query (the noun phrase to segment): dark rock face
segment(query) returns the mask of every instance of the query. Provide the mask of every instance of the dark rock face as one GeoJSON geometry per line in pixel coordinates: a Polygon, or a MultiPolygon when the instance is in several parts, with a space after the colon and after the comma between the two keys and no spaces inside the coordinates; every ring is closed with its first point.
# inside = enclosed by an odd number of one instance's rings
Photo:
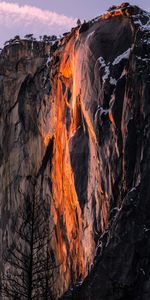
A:
{"type": "MultiPolygon", "coordinates": [[[[94,261],[89,274],[84,281],[66,294],[62,299],[75,299],[82,300],[86,299],[103,300],[134,300],[141,299],[146,300],[150,299],[150,283],[149,276],[150,270],[149,266],[150,262],[150,245],[149,182],[149,129],[150,125],[149,120],[149,107],[148,103],[150,82],[149,72],[150,68],[150,50],[148,41],[150,36],[149,29],[150,15],[135,8],[129,7],[129,11],[133,11],[130,19],[133,37],[132,43],[130,37],[130,30],[123,26],[126,21],[129,27],[129,20],[116,17],[118,21],[121,34],[118,40],[118,32],[116,38],[119,45],[115,48],[114,44],[109,51],[109,43],[106,35],[105,41],[108,46],[103,55],[105,61],[110,62],[112,55],[117,64],[110,63],[110,75],[118,81],[113,89],[110,89],[110,82],[106,81],[101,87],[99,91],[104,93],[100,96],[100,105],[104,108],[101,111],[101,123],[98,128],[99,156],[103,166],[101,175],[104,181],[103,188],[109,195],[108,225],[98,241],[94,261]],[[126,49],[131,48],[129,60],[124,60],[124,57],[117,59],[113,55],[113,47],[115,52],[119,54],[126,51],[126,49]],[[114,122],[111,126],[105,112],[110,106],[114,122]],[[127,33],[126,38],[122,40],[122,34],[124,37],[123,27],[127,33]],[[113,94],[113,104],[111,104],[111,98],[113,94]],[[109,148],[109,157],[107,153],[109,148]]],[[[116,30],[115,25],[116,20],[107,18],[107,22],[112,25],[114,31],[116,30]]],[[[108,25],[103,26],[109,28],[109,34],[111,32],[108,25]]]]}
{"type": "Polygon", "coordinates": [[[69,291],[62,299],[127,300],[150,300],[150,270],[149,266],[150,248],[149,159],[150,123],[149,113],[150,76],[150,17],[148,13],[124,3],[110,11],[106,14],[74,29],[50,49],[45,44],[36,43],[32,45],[22,41],[22,44],[4,48],[0,58],[0,105],[1,121],[0,125],[1,135],[0,153],[1,187],[1,237],[2,253],[11,242],[12,220],[21,201],[20,192],[29,194],[27,182],[33,177],[42,188],[43,194],[51,196],[51,217],[54,230],[52,241],[52,246],[56,261],[61,264],[55,284],[56,299],[72,286],[78,283],[74,289],[69,291]],[[54,52],[48,60],[49,51],[54,52]]]}

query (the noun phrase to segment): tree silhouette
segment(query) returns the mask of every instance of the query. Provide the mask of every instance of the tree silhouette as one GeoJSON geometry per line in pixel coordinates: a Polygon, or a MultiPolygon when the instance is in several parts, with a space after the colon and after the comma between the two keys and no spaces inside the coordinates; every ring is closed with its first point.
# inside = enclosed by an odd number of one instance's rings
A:
{"type": "Polygon", "coordinates": [[[33,34],[26,34],[24,37],[24,38],[29,40],[33,40],[33,34]]]}
{"type": "Polygon", "coordinates": [[[53,251],[50,247],[50,244],[52,233],[49,222],[50,216],[50,199],[44,199],[41,195],[41,193],[35,193],[35,185],[32,185],[32,195],[24,195],[24,200],[23,207],[19,209],[18,217],[18,221],[16,225],[14,241],[4,255],[5,267],[5,271],[2,275],[1,291],[2,295],[11,300],[24,299],[30,300],[35,299],[53,300],[53,284],[55,280],[55,276],[58,266],[56,266],[55,256],[53,251]]]}
{"type": "Polygon", "coordinates": [[[77,21],[77,26],[81,26],[81,20],[79,18],[77,21]]]}
{"type": "Polygon", "coordinates": [[[20,40],[20,36],[18,35],[17,34],[14,38],[14,40],[20,40]]]}

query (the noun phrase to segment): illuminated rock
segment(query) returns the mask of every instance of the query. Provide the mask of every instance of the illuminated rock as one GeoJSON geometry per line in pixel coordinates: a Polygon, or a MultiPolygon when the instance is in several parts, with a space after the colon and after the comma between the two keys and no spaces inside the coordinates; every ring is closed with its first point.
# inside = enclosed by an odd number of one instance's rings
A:
{"type": "Polygon", "coordinates": [[[17,210],[20,204],[24,192],[28,193],[28,181],[34,177],[44,196],[48,195],[51,199],[51,223],[53,230],[53,236],[51,242],[56,261],[60,265],[54,288],[57,299],[71,286],[82,281],[89,274],[80,288],[74,289],[75,296],[67,296],[77,300],[84,299],[104,300],[125,299],[142,299],[142,292],[149,294],[149,281],[143,281],[149,273],[148,263],[149,247],[148,243],[149,221],[149,78],[149,25],[150,19],[149,14],[125,3],[104,15],[73,29],[51,47],[41,42],[35,42],[23,41],[19,44],[6,46],[0,56],[0,63],[1,143],[0,147],[1,175],[1,217],[2,221],[1,230],[1,255],[7,244],[11,244],[13,225],[12,216],[17,216],[17,210]]]}

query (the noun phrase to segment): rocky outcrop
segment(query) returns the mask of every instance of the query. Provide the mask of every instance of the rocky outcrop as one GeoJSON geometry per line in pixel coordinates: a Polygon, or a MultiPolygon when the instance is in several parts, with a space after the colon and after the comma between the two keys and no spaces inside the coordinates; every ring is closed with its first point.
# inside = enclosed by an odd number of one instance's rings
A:
{"type": "Polygon", "coordinates": [[[145,12],[126,3],[97,18],[74,29],[52,47],[43,43],[22,41],[21,44],[7,46],[2,52],[0,59],[1,69],[0,73],[1,131],[0,159],[1,163],[1,237],[2,253],[11,241],[13,226],[13,218],[22,199],[22,195],[29,192],[29,182],[31,178],[36,179],[36,184],[41,187],[43,195],[49,195],[51,199],[51,222],[53,229],[53,236],[51,241],[56,260],[59,264],[58,276],[55,284],[56,298],[74,284],[81,281],[86,277],[82,285],[67,293],[63,299],[92,299],[96,300],[119,299],[140,299],[148,300],[150,291],[149,282],[149,232],[150,228],[149,219],[149,93],[149,29],[150,15],[145,12]]]}
{"type": "Polygon", "coordinates": [[[15,226],[17,219],[18,210],[24,202],[25,195],[29,194],[31,186],[30,182],[33,178],[38,180],[39,173],[43,175],[43,169],[48,164],[51,154],[46,152],[48,151],[46,135],[50,132],[50,127],[49,120],[55,118],[51,117],[53,113],[52,104],[49,99],[51,88],[49,77],[49,68],[47,63],[50,51],[50,46],[43,43],[33,42],[24,40],[4,48],[0,56],[0,146],[0,227],[0,251],[1,271],[2,269],[2,257],[5,252],[7,247],[15,240],[15,226]]]}

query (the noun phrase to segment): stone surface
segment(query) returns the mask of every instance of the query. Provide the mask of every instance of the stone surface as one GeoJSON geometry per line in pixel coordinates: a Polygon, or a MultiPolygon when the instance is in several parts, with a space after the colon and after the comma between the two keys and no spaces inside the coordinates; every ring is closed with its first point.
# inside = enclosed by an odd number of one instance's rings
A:
{"type": "Polygon", "coordinates": [[[56,260],[60,265],[57,279],[55,283],[56,299],[72,286],[76,285],[74,289],[69,290],[63,299],[126,300],[148,300],[150,296],[149,267],[149,234],[150,230],[149,199],[149,134],[150,50],[150,15],[137,7],[133,7],[125,3],[106,14],[76,28],[51,47],[44,43],[22,41],[21,44],[7,46],[2,52],[0,58],[0,123],[1,141],[0,145],[1,203],[1,254],[11,242],[13,227],[13,217],[17,216],[17,210],[22,200],[22,195],[29,192],[28,183],[33,176],[42,188],[42,193],[51,197],[51,222],[53,229],[52,246],[56,260]]]}
{"type": "MultiPolygon", "coordinates": [[[[132,7],[128,6],[125,14],[129,16],[119,16],[118,8],[115,12],[110,12],[101,18],[105,21],[102,27],[102,32],[98,39],[102,39],[98,47],[94,38],[98,37],[95,32],[90,36],[93,47],[91,57],[92,61],[95,54],[94,46],[99,53],[101,65],[100,70],[100,77],[96,72],[95,62],[88,65],[92,73],[87,72],[88,76],[88,82],[95,77],[89,90],[92,94],[92,100],[87,109],[89,108],[91,119],[91,123],[94,124],[92,110],[96,101],[99,106],[97,111],[98,117],[95,113],[97,123],[94,131],[96,134],[98,145],[100,168],[100,174],[102,182],[102,190],[109,204],[105,213],[107,217],[107,223],[98,241],[93,264],[88,275],[84,281],[80,282],[65,294],[63,299],[75,299],[82,300],[86,299],[103,300],[135,300],[139,299],[148,300],[150,297],[149,267],[150,245],[149,185],[149,103],[148,105],[150,82],[150,50],[149,46],[150,28],[149,24],[150,20],[150,15],[140,10],[136,7],[132,7]],[[102,53],[101,50],[103,45],[106,45],[102,53]],[[115,35],[115,40],[112,44],[112,40],[115,35]],[[116,81],[109,79],[112,77],[116,81]]],[[[86,96],[82,101],[88,101],[88,83],[85,90],[86,96]]],[[[100,31],[101,25],[101,21],[97,29],[100,31]]]]}

